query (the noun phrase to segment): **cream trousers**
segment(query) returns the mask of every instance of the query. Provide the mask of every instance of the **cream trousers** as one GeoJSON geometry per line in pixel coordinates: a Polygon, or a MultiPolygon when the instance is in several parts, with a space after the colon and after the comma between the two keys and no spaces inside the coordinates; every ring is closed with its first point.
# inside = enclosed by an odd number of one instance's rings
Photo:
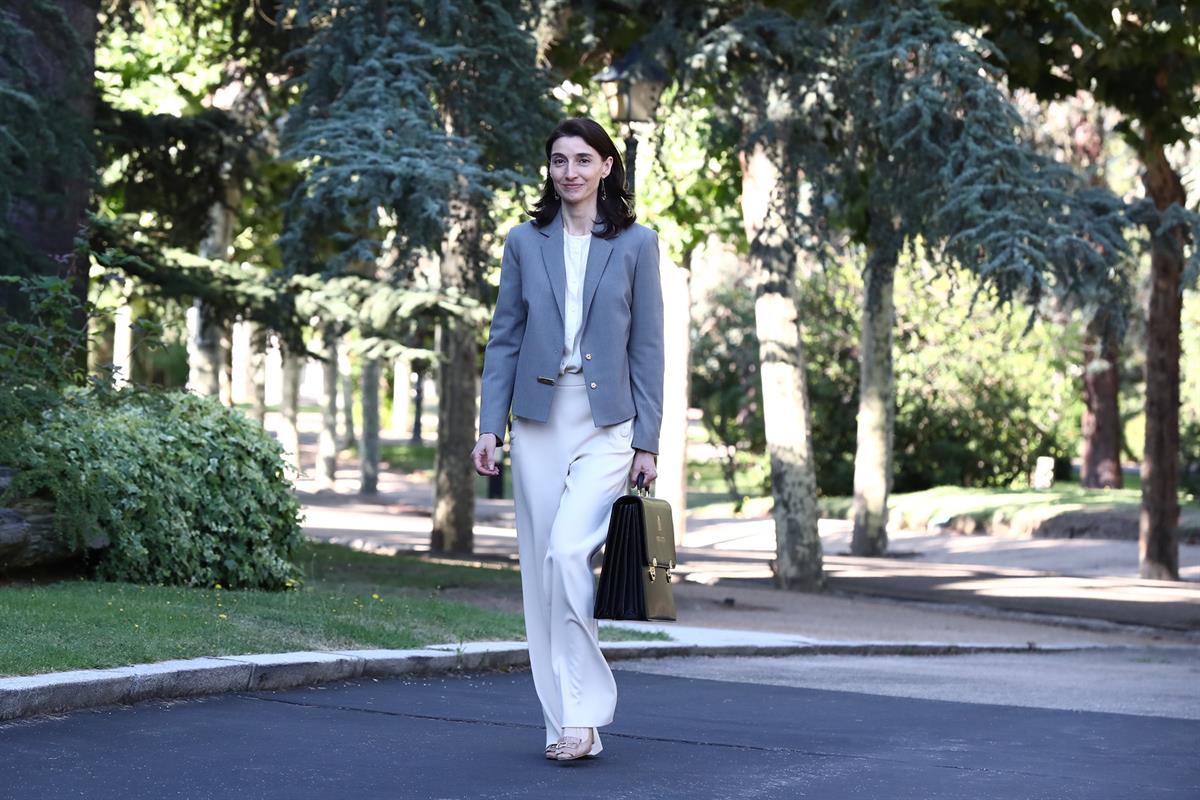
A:
{"type": "MultiPolygon", "coordinates": [[[[582,373],[566,373],[557,379],[548,420],[544,424],[514,417],[510,438],[513,482],[526,631],[534,684],[544,712],[547,745],[558,740],[564,727],[599,727],[613,722],[617,693],[614,678],[598,644],[598,627],[593,615],[595,588],[590,558],[604,544],[611,505],[626,489],[633,457],[631,420],[599,428],[594,425],[582,373]]],[[[592,754],[602,749],[597,731],[592,754]]]]}

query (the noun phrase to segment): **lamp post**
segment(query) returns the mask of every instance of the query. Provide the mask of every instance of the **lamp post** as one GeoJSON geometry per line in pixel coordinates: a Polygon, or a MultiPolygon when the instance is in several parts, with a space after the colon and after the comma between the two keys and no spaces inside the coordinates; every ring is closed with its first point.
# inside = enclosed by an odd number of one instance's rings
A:
{"type": "Polygon", "coordinates": [[[637,141],[632,122],[653,122],[661,94],[666,84],[666,73],[655,61],[642,57],[640,46],[636,45],[622,57],[594,77],[604,89],[612,119],[623,126],[625,145],[626,187],[630,194],[634,194],[637,141]]]}

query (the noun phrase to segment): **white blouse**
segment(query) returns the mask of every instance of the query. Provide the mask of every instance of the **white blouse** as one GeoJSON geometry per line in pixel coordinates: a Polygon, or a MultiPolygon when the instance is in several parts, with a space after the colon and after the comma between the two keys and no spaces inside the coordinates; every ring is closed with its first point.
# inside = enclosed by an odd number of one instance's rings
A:
{"type": "Polygon", "coordinates": [[[580,351],[580,330],[582,319],[582,298],[587,259],[591,240],[591,233],[580,235],[569,234],[564,229],[564,256],[566,279],[563,356],[560,365],[560,373],[583,371],[580,351]]]}

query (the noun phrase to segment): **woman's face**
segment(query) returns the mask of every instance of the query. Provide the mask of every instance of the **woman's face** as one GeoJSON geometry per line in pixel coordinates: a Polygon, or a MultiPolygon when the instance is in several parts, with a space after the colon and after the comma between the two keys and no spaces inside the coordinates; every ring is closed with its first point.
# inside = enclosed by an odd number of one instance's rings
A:
{"type": "Polygon", "coordinates": [[[594,202],[601,180],[609,174],[614,160],[610,157],[603,159],[583,138],[575,136],[563,136],[552,143],[549,170],[556,191],[564,203],[571,205],[594,202]]]}

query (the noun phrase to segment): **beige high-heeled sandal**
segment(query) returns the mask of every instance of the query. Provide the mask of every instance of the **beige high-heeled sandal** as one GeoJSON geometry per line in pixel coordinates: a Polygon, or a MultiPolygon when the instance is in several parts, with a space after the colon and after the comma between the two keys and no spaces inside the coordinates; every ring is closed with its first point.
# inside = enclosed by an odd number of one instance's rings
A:
{"type": "Polygon", "coordinates": [[[570,761],[590,756],[595,740],[594,729],[589,729],[586,737],[582,738],[570,736],[562,736],[554,746],[555,758],[559,761],[570,761]]]}

